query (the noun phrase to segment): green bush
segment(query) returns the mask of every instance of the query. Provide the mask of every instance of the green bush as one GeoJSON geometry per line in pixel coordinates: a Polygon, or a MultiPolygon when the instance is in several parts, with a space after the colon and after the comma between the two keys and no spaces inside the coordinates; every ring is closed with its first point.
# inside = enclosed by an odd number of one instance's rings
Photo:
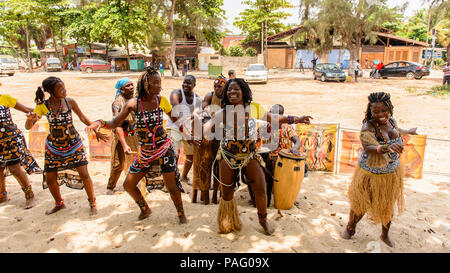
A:
{"type": "Polygon", "coordinates": [[[230,52],[230,56],[238,56],[240,57],[245,55],[244,49],[242,47],[238,46],[231,46],[229,49],[230,52]]]}
{"type": "Polygon", "coordinates": [[[257,54],[257,50],[251,47],[250,47],[246,49],[245,54],[248,56],[256,56],[257,54]]]}
{"type": "Polygon", "coordinates": [[[229,50],[227,48],[221,47],[219,51],[219,54],[222,56],[229,56],[230,54],[229,50]]]}

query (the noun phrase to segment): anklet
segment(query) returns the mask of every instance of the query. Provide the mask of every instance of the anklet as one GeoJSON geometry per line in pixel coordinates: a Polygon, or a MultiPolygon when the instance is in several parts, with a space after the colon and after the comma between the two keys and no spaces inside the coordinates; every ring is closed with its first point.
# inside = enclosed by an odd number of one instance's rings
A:
{"type": "Polygon", "coordinates": [[[89,206],[92,208],[96,207],[96,201],[95,200],[91,202],[88,198],[89,204],[89,206]]]}
{"type": "Polygon", "coordinates": [[[6,200],[7,198],[7,193],[5,190],[4,192],[0,192],[0,202],[2,200],[6,200]]]}
{"type": "Polygon", "coordinates": [[[178,205],[180,206],[176,206],[177,212],[177,213],[179,217],[184,215],[184,210],[182,205],[178,205]]]}
{"type": "Polygon", "coordinates": [[[258,217],[260,221],[264,220],[265,221],[267,217],[267,213],[263,214],[257,213],[258,217]]]}
{"type": "Polygon", "coordinates": [[[355,230],[350,230],[348,226],[348,224],[346,228],[348,234],[351,236],[353,236],[355,234],[355,230]]]}
{"type": "Polygon", "coordinates": [[[24,191],[25,197],[28,200],[34,197],[34,194],[32,190],[31,185],[29,185],[22,189],[23,193],[24,191]]]}
{"type": "Polygon", "coordinates": [[[60,207],[64,205],[64,199],[60,199],[62,200],[58,202],[55,202],[55,206],[58,207],[60,207]]]}
{"type": "Polygon", "coordinates": [[[147,211],[145,210],[149,209],[149,207],[146,201],[144,200],[146,199],[141,199],[140,201],[136,202],[140,208],[142,212],[143,211],[147,211]]]}

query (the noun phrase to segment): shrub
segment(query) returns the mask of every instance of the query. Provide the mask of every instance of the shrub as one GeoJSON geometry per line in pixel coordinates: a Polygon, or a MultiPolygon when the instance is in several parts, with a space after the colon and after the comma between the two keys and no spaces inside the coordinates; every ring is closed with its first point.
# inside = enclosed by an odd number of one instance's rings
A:
{"type": "Polygon", "coordinates": [[[243,48],[239,46],[231,46],[229,49],[230,52],[230,56],[240,56],[238,57],[244,56],[245,53],[243,48]]]}
{"type": "Polygon", "coordinates": [[[257,50],[251,47],[247,48],[245,52],[247,56],[256,56],[257,54],[257,50]]]}

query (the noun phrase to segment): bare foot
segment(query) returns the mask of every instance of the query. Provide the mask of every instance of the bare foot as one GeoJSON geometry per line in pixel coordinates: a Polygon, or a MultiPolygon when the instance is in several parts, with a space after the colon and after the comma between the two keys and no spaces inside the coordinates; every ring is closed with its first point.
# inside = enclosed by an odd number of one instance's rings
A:
{"type": "Polygon", "coordinates": [[[33,197],[34,198],[27,199],[25,205],[25,209],[29,209],[33,207],[35,204],[35,198],[33,197]]]}
{"type": "Polygon", "coordinates": [[[67,207],[64,204],[60,206],[56,206],[51,210],[45,212],[46,215],[49,215],[54,213],[67,207]]]}
{"type": "Polygon", "coordinates": [[[266,234],[266,235],[270,235],[274,233],[274,229],[269,225],[267,219],[265,220],[259,221],[260,224],[263,228],[266,234]]]}
{"type": "Polygon", "coordinates": [[[349,232],[348,226],[347,225],[345,229],[342,233],[341,236],[343,239],[347,239],[347,240],[351,238],[354,235],[355,231],[352,232],[351,230],[352,234],[350,233],[349,232]]]}
{"type": "Polygon", "coordinates": [[[151,209],[149,208],[143,211],[141,211],[141,213],[138,218],[140,220],[142,220],[149,217],[152,213],[151,209]]]}
{"type": "Polygon", "coordinates": [[[98,212],[96,207],[92,207],[91,206],[89,215],[92,216],[97,214],[97,212],[98,212]]]}
{"type": "Polygon", "coordinates": [[[385,238],[382,234],[380,237],[380,239],[390,247],[394,247],[394,243],[390,240],[388,236],[385,236],[385,238]]]}
{"type": "Polygon", "coordinates": [[[179,224],[186,224],[187,223],[187,219],[184,214],[180,216],[178,216],[179,220],[179,224]]]}

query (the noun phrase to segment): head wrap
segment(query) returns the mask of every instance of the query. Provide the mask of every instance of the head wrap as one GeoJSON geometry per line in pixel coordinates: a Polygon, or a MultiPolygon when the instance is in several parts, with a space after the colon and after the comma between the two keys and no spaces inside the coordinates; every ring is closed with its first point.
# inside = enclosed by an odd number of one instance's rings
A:
{"type": "Polygon", "coordinates": [[[115,86],[116,90],[116,93],[115,98],[116,98],[121,94],[121,90],[120,89],[127,83],[131,81],[129,78],[123,77],[125,78],[122,78],[117,82],[115,86]]]}
{"type": "Polygon", "coordinates": [[[226,77],[224,77],[221,73],[214,82],[214,84],[219,83],[217,84],[225,85],[227,80],[226,81],[226,77]]]}

